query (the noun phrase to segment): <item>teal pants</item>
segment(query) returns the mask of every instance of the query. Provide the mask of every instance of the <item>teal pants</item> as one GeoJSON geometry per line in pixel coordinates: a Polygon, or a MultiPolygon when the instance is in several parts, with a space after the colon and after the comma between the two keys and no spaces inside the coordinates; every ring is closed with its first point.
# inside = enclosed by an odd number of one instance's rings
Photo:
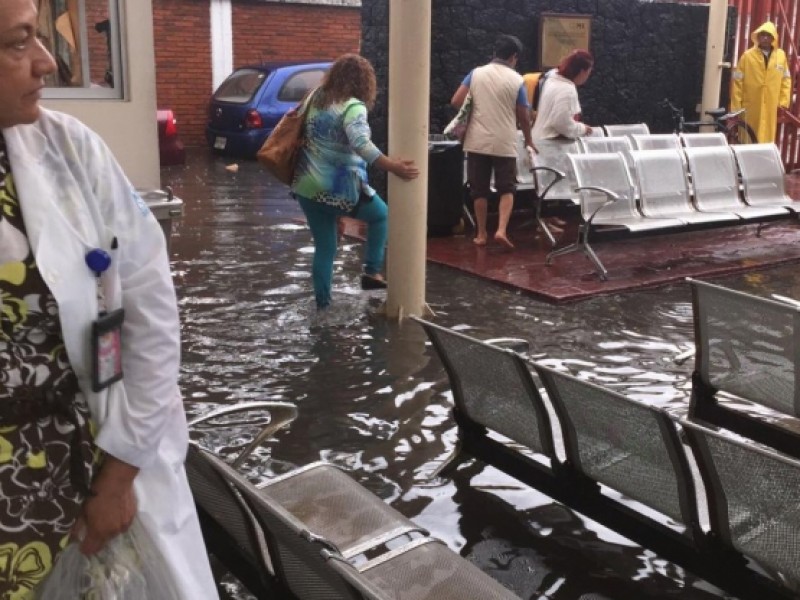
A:
{"type": "Polygon", "coordinates": [[[384,200],[376,194],[371,200],[360,203],[354,213],[350,214],[341,209],[299,196],[297,198],[308,222],[313,237],[315,249],[312,270],[312,277],[317,307],[324,308],[330,305],[334,260],[337,250],[337,216],[349,216],[365,222],[367,227],[363,266],[365,274],[372,275],[380,273],[383,267],[388,231],[388,208],[384,200]]]}

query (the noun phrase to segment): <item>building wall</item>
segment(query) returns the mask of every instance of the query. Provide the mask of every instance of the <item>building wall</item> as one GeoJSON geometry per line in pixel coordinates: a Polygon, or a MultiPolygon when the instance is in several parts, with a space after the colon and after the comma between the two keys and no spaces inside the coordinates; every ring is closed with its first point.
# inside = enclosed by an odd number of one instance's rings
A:
{"type": "MultiPolygon", "coordinates": [[[[590,49],[596,60],[592,76],[579,92],[585,120],[589,125],[647,121],[654,131],[671,131],[672,124],[668,113],[658,105],[666,97],[684,108],[687,119],[695,118],[694,108],[701,98],[708,11],[708,4],[691,5],[633,0],[517,0],[500,3],[484,3],[465,0],[438,0],[432,4],[432,22],[430,132],[440,132],[456,112],[449,105],[449,100],[462,79],[471,69],[489,61],[496,36],[505,32],[518,36],[525,46],[518,69],[521,73],[540,70],[538,55],[540,13],[547,12],[591,15],[590,49]]],[[[362,0],[363,53],[375,64],[379,82],[378,102],[370,117],[376,141],[384,148],[386,136],[386,83],[388,79],[388,0],[362,0]]]]}
{"type": "MultiPolygon", "coordinates": [[[[277,60],[329,59],[345,52],[357,52],[360,46],[361,30],[361,15],[358,7],[277,3],[249,0],[233,0],[232,23],[234,35],[234,66],[277,60]]],[[[158,106],[172,108],[176,113],[180,135],[187,146],[205,146],[204,129],[207,117],[207,105],[212,89],[210,10],[208,1],[188,0],[153,0],[158,106]]]]}
{"type": "Polygon", "coordinates": [[[203,140],[203,127],[206,121],[207,104],[212,83],[211,66],[210,10],[208,1],[186,0],[153,0],[157,93],[158,108],[172,108],[176,113],[180,135],[186,145],[199,145],[203,140]]]}
{"type": "MultiPolygon", "coordinates": [[[[150,0],[137,0],[121,3],[121,17],[123,29],[122,42],[127,59],[127,87],[130,93],[125,100],[47,99],[43,103],[46,107],[72,114],[100,134],[108,145],[134,185],[139,188],[152,189],[160,187],[160,178],[156,116],[156,82],[154,69],[153,38],[153,21],[150,0]]],[[[104,64],[106,58],[97,58],[104,64]]]]}

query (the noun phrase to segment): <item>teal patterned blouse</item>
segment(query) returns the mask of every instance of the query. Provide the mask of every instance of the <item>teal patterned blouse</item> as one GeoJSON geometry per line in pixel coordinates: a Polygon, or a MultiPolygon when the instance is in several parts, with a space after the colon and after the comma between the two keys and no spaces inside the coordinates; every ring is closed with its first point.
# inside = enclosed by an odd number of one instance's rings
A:
{"type": "Polygon", "coordinates": [[[367,119],[367,109],[363,102],[353,98],[344,102],[336,103],[324,108],[315,107],[312,102],[308,109],[305,124],[305,139],[299,155],[291,188],[294,195],[336,207],[346,212],[354,210],[362,191],[371,196],[376,192],[368,185],[367,167],[381,156],[381,152],[371,140],[371,132],[367,119]]]}

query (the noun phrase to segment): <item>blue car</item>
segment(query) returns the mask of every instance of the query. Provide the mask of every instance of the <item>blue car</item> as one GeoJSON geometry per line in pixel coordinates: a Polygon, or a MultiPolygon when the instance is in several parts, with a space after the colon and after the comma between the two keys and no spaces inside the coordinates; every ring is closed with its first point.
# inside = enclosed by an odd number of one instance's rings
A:
{"type": "Polygon", "coordinates": [[[307,91],[319,85],[332,63],[328,62],[307,63],[278,63],[247,66],[236,69],[219,87],[213,95],[209,107],[209,116],[206,132],[207,140],[214,152],[243,157],[254,157],[261,146],[285,113],[297,105],[307,91]]]}

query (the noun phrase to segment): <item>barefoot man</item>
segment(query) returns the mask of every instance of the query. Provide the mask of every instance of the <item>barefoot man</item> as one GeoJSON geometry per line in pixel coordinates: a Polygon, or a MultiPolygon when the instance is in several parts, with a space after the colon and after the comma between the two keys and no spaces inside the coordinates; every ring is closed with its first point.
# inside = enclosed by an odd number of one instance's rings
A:
{"type": "Polygon", "coordinates": [[[464,140],[464,150],[467,154],[467,175],[477,223],[477,232],[473,242],[478,246],[485,246],[487,242],[487,217],[491,178],[494,172],[494,185],[500,197],[498,227],[493,239],[507,248],[514,248],[506,232],[513,205],[516,182],[516,130],[519,123],[524,136],[526,147],[531,163],[534,151],[530,130],[529,109],[526,92],[522,76],[515,70],[522,48],[520,40],[513,36],[502,34],[495,43],[493,60],[483,66],[476,68],[467,75],[451,99],[451,104],[459,109],[470,92],[472,99],[472,109],[464,140]]]}

